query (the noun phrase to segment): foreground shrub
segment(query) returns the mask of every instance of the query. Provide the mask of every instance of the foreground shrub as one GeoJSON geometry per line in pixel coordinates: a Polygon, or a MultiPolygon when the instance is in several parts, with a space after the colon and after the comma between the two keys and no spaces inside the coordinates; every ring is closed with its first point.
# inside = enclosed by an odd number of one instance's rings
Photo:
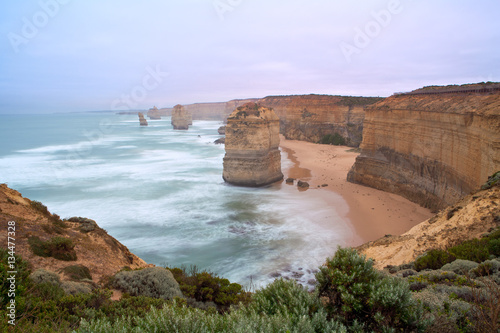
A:
{"type": "MultiPolygon", "coordinates": [[[[317,332],[308,316],[303,316],[296,322],[289,316],[279,314],[268,316],[259,314],[254,311],[235,310],[228,314],[210,313],[197,309],[180,306],[174,302],[174,304],[165,306],[162,310],[153,309],[142,317],[124,317],[117,320],[113,323],[106,319],[101,319],[90,321],[83,320],[78,331],[83,333],[126,332],[176,332],[180,333],[215,332],[240,333],[267,332],[279,332],[302,333],[317,332]]],[[[342,333],[347,332],[344,326],[329,321],[322,332],[337,332],[342,333]]]]}
{"type": "Polygon", "coordinates": [[[249,302],[249,293],[245,292],[242,286],[236,283],[230,283],[228,279],[221,278],[214,274],[206,271],[199,272],[196,266],[191,266],[189,272],[184,268],[168,268],[172,273],[175,279],[179,284],[181,290],[184,296],[188,298],[188,303],[197,307],[204,308],[204,306],[196,303],[209,303],[213,302],[221,311],[225,311],[229,309],[230,305],[236,305],[241,302],[245,304],[249,302]],[[189,301],[189,298],[194,299],[189,301]]]}
{"type": "Polygon", "coordinates": [[[183,297],[183,296],[178,284],[169,270],[159,267],[151,267],[133,271],[122,271],[116,274],[113,282],[115,287],[134,296],[143,296],[166,299],[172,299],[175,297],[183,297]]]}
{"type": "Polygon", "coordinates": [[[429,269],[434,270],[439,269],[446,264],[455,261],[456,257],[446,251],[442,250],[434,249],[436,250],[431,250],[416,260],[414,265],[416,271],[420,271],[425,269],[429,269]]]}
{"type": "Polygon", "coordinates": [[[77,256],[72,240],[68,238],[58,236],[51,239],[47,241],[41,241],[38,237],[35,236],[28,238],[28,242],[33,253],[39,256],[46,257],[52,257],[59,260],[68,261],[77,261],[77,256]]]}
{"type": "Polygon", "coordinates": [[[273,316],[277,315],[281,316],[288,317],[294,325],[299,323],[304,318],[308,318],[315,332],[324,332],[331,326],[327,319],[327,315],[318,297],[310,293],[303,287],[293,280],[288,280],[278,279],[264,288],[255,292],[247,309],[249,313],[253,312],[267,316],[273,316]]]}
{"type": "Polygon", "coordinates": [[[360,255],[353,249],[345,249],[339,248],[333,258],[329,258],[325,264],[315,276],[318,282],[317,291],[319,295],[327,298],[327,310],[330,317],[343,323],[352,330],[364,330],[385,331],[397,329],[402,329],[406,331],[423,331],[428,323],[423,317],[423,311],[419,304],[411,298],[411,292],[407,283],[402,280],[382,275],[373,269],[373,262],[360,255]]]}
{"type": "MultiPolygon", "coordinates": [[[[26,293],[31,283],[29,276],[31,272],[29,263],[25,261],[19,256],[9,254],[7,249],[0,248],[0,278],[2,282],[0,285],[0,301],[1,309],[5,309],[7,304],[10,300],[8,294],[11,288],[11,282],[15,282],[12,285],[17,300],[26,293]],[[15,277],[15,281],[7,279],[11,276],[8,272],[13,270],[8,265],[11,264],[15,267],[17,273],[15,277]]],[[[2,321],[5,321],[5,317],[3,317],[2,321]]]]}

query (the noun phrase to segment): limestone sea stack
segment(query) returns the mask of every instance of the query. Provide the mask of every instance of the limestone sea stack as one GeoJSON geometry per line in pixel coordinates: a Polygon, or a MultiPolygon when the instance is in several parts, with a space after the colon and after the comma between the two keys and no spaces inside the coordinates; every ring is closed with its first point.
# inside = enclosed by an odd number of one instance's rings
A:
{"type": "Polygon", "coordinates": [[[161,118],[161,114],[159,109],[155,106],[154,107],[149,109],[147,113],[147,116],[152,120],[160,120],[161,118]]]}
{"type": "Polygon", "coordinates": [[[191,114],[181,105],[179,104],[175,106],[172,112],[171,124],[172,124],[174,129],[179,130],[186,130],[189,128],[189,124],[192,122],[192,118],[191,114]]]}
{"type": "Polygon", "coordinates": [[[225,149],[226,153],[223,162],[223,179],[227,182],[235,185],[256,187],[266,185],[280,180],[284,177],[281,171],[281,158],[279,148],[279,118],[271,108],[265,108],[255,103],[251,102],[235,109],[228,118],[226,129],[225,149]]]}
{"type": "Polygon", "coordinates": [[[138,115],[140,123],[140,126],[148,126],[148,123],[146,119],[145,118],[143,113],[139,112],[138,115]]]}

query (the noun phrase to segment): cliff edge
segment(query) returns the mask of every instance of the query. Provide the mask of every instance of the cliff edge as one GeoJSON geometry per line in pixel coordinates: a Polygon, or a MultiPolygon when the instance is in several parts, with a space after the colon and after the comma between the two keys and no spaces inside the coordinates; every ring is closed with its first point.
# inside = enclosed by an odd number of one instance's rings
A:
{"type": "Polygon", "coordinates": [[[401,195],[425,207],[437,210],[456,203],[460,199],[478,188],[486,181],[487,177],[500,169],[500,90],[492,90],[473,92],[466,90],[454,90],[444,87],[442,91],[434,87],[430,93],[424,88],[411,93],[394,95],[365,109],[364,128],[360,154],[348,175],[348,181],[365,185],[401,195]]]}
{"type": "Polygon", "coordinates": [[[92,220],[83,218],[73,218],[63,221],[58,216],[47,211],[46,207],[38,202],[22,197],[20,193],[7,187],[7,184],[0,184],[0,225],[4,232],[0,233],[0,242],[3,246],[7,246],[7,226],[14,224],[14,234],[10,234],[15,240],[15,253],[31,264],[34,270],[41,268],[55,272],[62,272],[67,266],[82,265],[88,268],[94,282],[99,282],[102,277],[113,275],[124,267],[135,269],[150,266],[141,259],[129,251],[128,248],[109,235],[92,220]],[[60,244],[64,244],[65,251],[70,254],[71,260],[62,260],[49,256],[41,256],[34,253],[33,248],[45,242],[50,242],[54,245],[57,239],[60,244]],[[65,238],[66,242],[59,242],[65,238]]]}
{"type": "Polygon", "coordinates": [[[445,249],[458,243],[475,238],[479,238],[484,234],[500,226],[500,183],[490,188],[467,196],[454,205],[442,210],[435,216],[419,224],[400,236],[387,235],[377,240],[363,244],[357,249],[362,253],[373,259],[377,269],[382,269],[388,265],[399,265],[411,262],[424,253],[432,249],[440,248],[445,249]]]}

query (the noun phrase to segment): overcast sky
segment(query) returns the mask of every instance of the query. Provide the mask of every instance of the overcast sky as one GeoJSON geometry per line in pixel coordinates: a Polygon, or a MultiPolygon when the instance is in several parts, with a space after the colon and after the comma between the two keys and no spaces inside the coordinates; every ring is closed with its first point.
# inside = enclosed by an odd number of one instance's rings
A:
{"type": "Polygon", "coordinates": [[[213,102],[241,98],[310,93],[339,95],[388,96],[395,92],[412,90],[427,85],[459,84],[486,81],[500,81],[500,1],[388,0],[352,1],[324,0],[60,0],[2,1],[0,14],[0,113],[64,112],[71,111],[150,108],[154,105],[162,107],[199,102],[213,102]]]}

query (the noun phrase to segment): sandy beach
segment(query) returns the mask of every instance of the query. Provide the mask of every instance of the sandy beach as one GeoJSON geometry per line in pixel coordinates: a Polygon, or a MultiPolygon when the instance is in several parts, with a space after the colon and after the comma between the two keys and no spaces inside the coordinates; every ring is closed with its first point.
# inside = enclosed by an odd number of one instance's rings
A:
{"type": "MultiPolygon", "coordinates": [[[[285,154],[290,158],[294,165],[287,170],[283,170],[285,179],[289,177],[299,180],[307,181],[310,185],[309,191],[323,191],[326,201],[330,202],[328,198],[332,191],[343,197],[349,208],[347,215],[360,239],[365,242],[377,239],[387,234],[399,235],[405,232],[415,225],[433,216],[430,211],[400,196],[355,184],[346,181],[347,174],[359,153],[355,152],[350,147],[314,144],[314,143],[292,140],[286,140],[282,135],[280,146],[285,154]]],[[[361,244],[348,244],[354,247],[361,244]]]]}

